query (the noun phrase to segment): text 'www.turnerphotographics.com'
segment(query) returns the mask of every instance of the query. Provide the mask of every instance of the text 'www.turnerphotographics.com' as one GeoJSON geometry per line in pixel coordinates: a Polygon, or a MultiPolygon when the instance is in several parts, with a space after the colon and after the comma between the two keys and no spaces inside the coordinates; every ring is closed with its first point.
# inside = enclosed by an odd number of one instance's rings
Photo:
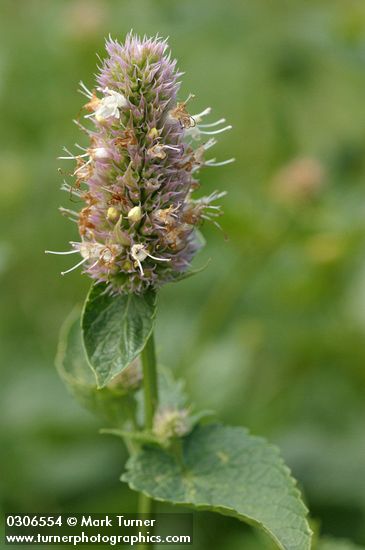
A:
{"type": "Polygon", "coordinates": [[[165,544],[188,545],[193,543],[193,513],[164,513],[148,515],[144,514],[111,514],[7,514],[5,520],[5,544],[12,545],[26,544],[39,545],[99,545],[104,544],[112,546],[120,545],[157,544],[165,544]]]}

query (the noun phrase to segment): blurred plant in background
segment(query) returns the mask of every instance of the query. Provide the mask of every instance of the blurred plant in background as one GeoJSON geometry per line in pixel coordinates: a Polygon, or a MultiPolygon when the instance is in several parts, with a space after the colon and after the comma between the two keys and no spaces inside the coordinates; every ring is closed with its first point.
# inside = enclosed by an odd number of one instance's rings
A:
{"type": "MultiPolygon", "coordinates": [[[[102,51],[105,35],[123,36],[131,27],[140,34],[167,34],[182,71],[188,67],[181,96],[200,89],[195,102],[198,111],[205,97],[235,125],[219,148],[223,158],[234,156],[240,161],[222,171],[203,175],[204,194],[222,187],[230,192],[224,201],[226,241],[216,228],[208,229],[210,246],[197,261],[198,266],[211,256],[211,266],[196,279],[162,291],[157,341],[165,343],[158,351],[164,363],[178,365],[178,372],[188,378],[188,391],[201,406],[216,409],[224,421],[244,425],[278,443],[308,499],[310,509],[324,533],[365,545],[365,373],[365,154],[365,131],[361,115],[363,108],[365,37],[365,6],[360,0],[311,2],[280,0],[274,3],[232,0],[228,6],[216,0],[173,2],[165,0],[88,0],[53,2],[45,0],[2,0],[0,7],[0,99],[2,107],[0,170],[2,175],[1,200],[0,274],[2,279],[1,353],[1,498],[6,510],[127,511],[134,508],[133,496],[125,486],[115,484],[122,462],[120,443],[108,437],[101,445],[97,422],[69,399],[52,366],[60,321],[85,293],[89,282],[75,273],[66,280],[55,276],[63,267],[62,258],[51,263],[42,253],[51,240],[57,250],[70,238],[70,226],[54,212],[64,197],[56,188],[60,137],[71,144],[78,139],[78,131],[69,124],[80,103],[75,91],[80,78],[87,81],[95,66],[95,51],[102,51]],[[217,73],[226,86],[224,95],[216,84],[217,73]]],[[[196,548],[263,548],[263,542],[235,520],[206,515],[196,528],[196,548]]]]}

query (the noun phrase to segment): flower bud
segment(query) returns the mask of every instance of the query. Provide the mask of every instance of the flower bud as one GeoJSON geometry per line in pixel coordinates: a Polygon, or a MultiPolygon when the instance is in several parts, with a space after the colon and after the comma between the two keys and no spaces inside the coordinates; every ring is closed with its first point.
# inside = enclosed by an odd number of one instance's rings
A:
{"type": "Polygon", "coordinates": [[[181,437],[187,434],[191,429],[191,425],[189,421],[189,415],[186,409],[165,408],[157,411],[154,417],[153,426],[153,431],[154,435],[163,442],[175,437],[181,437]]]}
{"type": "Polygon", "coordinates": [[[119,219],[120,215],[119,211],[114,207],[112,206],[108,208],[107,213],[107,219],[113,222],[117,221],[119,219]]]}
{"type": "Polygon", "coordinates": [[[142,211],[140,206],[134,206],[128,213],[128,219],[133,223],[137,223],[141,220],[142,216],[142,211]]]}
{"type": "Polygon", "coordinates": [[[151,128],[151,129],[148,134],[148,137],[152,140],[156,139],[159,135],[159,133],[156,127],[151,128]]]}

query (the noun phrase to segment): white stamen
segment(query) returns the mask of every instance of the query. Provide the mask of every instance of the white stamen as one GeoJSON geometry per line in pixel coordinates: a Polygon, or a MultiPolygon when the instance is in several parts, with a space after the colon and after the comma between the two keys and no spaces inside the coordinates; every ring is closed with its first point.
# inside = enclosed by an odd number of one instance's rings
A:
{"type": "Polygon", "coordinates": [[[85,155],[69,156],[61,156],[57,157],[58,159],[63,160],[75,160],[79,158],[83,158],[89,156],[88,154],[83,154],[85,155]]]}
{"type": "Polygon", "coordinates": [[[211,219],[211,217],[206,215],[202,214],[202,218],[212,223],[220,230],[222,231],[222,228],[220,224],[216,221],[211,219]]]}
{"type": "Polygon", "coordinates": [[[79,145],[78,143],[75,143],[75,146],[81,150],[87,152],[88,152],[88,149],[79,145]]]}
{"type": "Polygon", "coordinates": [[[135,260],[137,264],[139,269],[140,269],[141,275],[144,276],[144,273],[143,268],[141,262],[137,259],[135,260]]]}
{"type": "Polygon", "coordinates": [[[147,256],[151,258],[152,259],[159,261],[164,261],[168,262],[172,260],[170,258],[166,258],[156,257],[148,253],[147,252],[147,256]]]}
{"type": "Polygon", "coordinates": [[[200,130],[199,128],[199,132],[202,134],[210,135],[214,135],[219,134],[228,130],[232,129],[232,127],[233,126],[229,125],[225,127],[214,131],[208,131],[200,130]]]}
{"type": "Polygon", "coordinates": [[[224,161],[218,162],[214,162],[215,159],[212,159],[206,162],[205,163],[206,166],[216,167],[219,166],[223,166],[234,162],[235,160],[235,158],[231,158],[224,161]]]}
{"type": "Polygon", "coordinates": [[[99,258],[88,268],[86,268],[90,270],[92,269],[98,264],[99,260],[99,258]]]}
{"type": "Polygon", "coordinates": [[[87,258],[83,258],[81,261],[71,268],[66,271],[62,272],[61,273],[62,276],[73,271],[79,267],[87,261],[87,258]]]}
{"type": "Polygon", "coordinates": [[[193,115],[192,116],[196,123],[197,125],[201,120],[201,118],[211,113],[211,107],[209,107],[207,108],[201,112],[197,114],[193,115]]]}
{"type": "Polygon", "coordinates": [[[208,202],[214,201],[219,199],[222,198],[227,195],[227,192],[225,191],[217,192],[219,191],[214,191],[205,199],[207,203],[208,202]]]}
{"type": "Polygon", "coordinates": [[[73,122],[84,132],[89,135],[89,132],[86,127],[83,126],[78,120],[74,119],[73,118],[73,122]]]}
{"type": "MultiPolygon", "coordinates": [[[[219,211],[221,210],[217,207],[215,212],[206,212],[206,214],[205,215],[210,218],[208,219],[219,217],[221,216],[222,212],[219,211]]],[[[206,209],[210,208],[206,206],[205,209],[206,209]]]]}
{"type": "Polygon", "coordinates": [[[74,155],[65,147],[63,147],[63,150],[69,155],[67,156],[59,156],[58,159],[65,160],[77,160],[78,158],[82,158],[87,157],[90,155],[87,153],[80,155],[74,155]]]}
{"type": "Polygon", "coordinates": [[[78,212],[76,212],[72,210],[62,207],[59,207],[59,211],[63,214],[67,214],[74,217],[78,218],[79,215],[78,212]]]}
{"type": "Polygon", "coordinates": [[[47,254],[62,255],[67,255],[76,253],[80,252],[78,250],[64,251],[55,251],[45,250],[46,255],[47,254]]]}
{"type": "Polygon", "coordinates": [[[68,155],[73,156],[75,156],[68,150],[70,149],[68,149],[64,146],[63,145],[62,150],[65,151],[68,155]]]}
{"type": "Polygon", "coordinates": [[[85,92],[81,89],[76,90],[81,94],[85,96],[87,99],[91,99],[91,96],[90,96],[85,92]]]}
{"type": "Polygon", "coordinates": [[[131,248],[131,252],[132,258],[136,260],[137,261],[143,261],[148,255],[143,244],[134,244],[131,248]]]}
{"type": "Polygon", "coordinates": [[[225,118],[221,118],[215,122],[206,124],[199,124],[199,128],[204,128],[213,127],[223,123],[227,121],[226,120],[225,118]]]}
{"type": "MultiPolygon", "coordinates": [[[[210,210],[218,211],[218,213],[221,209],[221,207],[216,205],[213,205],[205,204],[205,209],[210,210]]],[[[216,212],[211,212],[208,214],[213,216],[218,215],[216,212]]]]}
{"type": "Polygon", "coordinates": [[[171,259],[156,257],[148,253],[144,245],[140,244],[134,244],[131,248],[131,255],[134,260],[135,260],[140,270],[142,275],[144,275],[144,274],[141,262],[145,260],[148,257],[157,261],[171,261],[171,259]]]}
{"type": "Polygon", "coordinates": [[[163,148],[168,149],[174,150],[178,152],[180,152],[180,149],[177,147],[166,145],[164,145],[163,148]]]}
{"type": "Polygon", "coordinates": [[[93,95],[91,91],[89,90],[88,89],[82,81],[80,81],[79,84],[81,87],[82,89],[78,91],[85,96],[90,99],[92,99],[93,95]]]}
{"type": "Polygon", "coordinates": [[[61,191],[65,191],[73,194],[81,198],[81,193],[74,187],[69,184],[68,184],[65,180],[60,188],[61,191]]]}
{"type": "Polygon", "coordinates": [[[85,163],[83,164],[78,168],[74,171],[72,175],[74,176],[80,171],[83,169],[92,162],[92,159],[90,159],[85,163]]]}
{"type": "Polygon", "coordinates": [[[210,138],[204,145],[204,150],[207,150],[217,144],[217,140],[214,138],[210,138]]]}

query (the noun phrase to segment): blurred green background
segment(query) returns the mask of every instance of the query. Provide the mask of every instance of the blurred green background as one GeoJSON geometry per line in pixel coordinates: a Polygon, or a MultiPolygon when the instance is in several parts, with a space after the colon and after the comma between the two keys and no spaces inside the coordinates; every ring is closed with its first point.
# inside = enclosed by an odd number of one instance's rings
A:
{"type": "MultiPolygon", "coordinates": [[[[120,441],[97,434],[100,424],[69,397],[53,366],[59,328],[65,316],[85,295],[90,282],[77,271],[63,278],[58,273],[70,264],[66,258],[44,256],[44,249],[63,250],[68,240],[76,239],[75,227],[57,212],[58,205],[68,206],[69,197],[59,190],[63,178],[57,171],[61,146],[85,142],[73,122],[84,100],[76,91],[80,78],[92,88],[98,53],[103,56],[104,38],[109,34],[121,40],[132,27],[137,33],[169,35],[171,48],[185,74],[181,98],[195,92],[193,113],[211,105],[216,119],[225,116],[235,127],[214,149],[218,160],[236,156],[236,164],[221,168],[206,168],[201,175],[203,192],[225,189],[223,233],[213,227],[204,227],[208,245],[196,261],[197,268],[211,257],[210,266],[200,275],[161,291],[157,336],[159,358],[187,380],[187,388],[198,408],[214,408],[225,422],[245,425],[279,445],[301,486],[313,517],[323,533],[365,544],[365,428],[365,3],[361,0],[228,0],[0,0],[0,170],[1,384],[0,487],[4,511],[56,511],[119,512],[135,509],[135,496],[118,479],[127,455],[120,441]]],[[[197,514],[194,549],[261,549],[265,544],[249,528],[229,518],[197,514]]]]}

